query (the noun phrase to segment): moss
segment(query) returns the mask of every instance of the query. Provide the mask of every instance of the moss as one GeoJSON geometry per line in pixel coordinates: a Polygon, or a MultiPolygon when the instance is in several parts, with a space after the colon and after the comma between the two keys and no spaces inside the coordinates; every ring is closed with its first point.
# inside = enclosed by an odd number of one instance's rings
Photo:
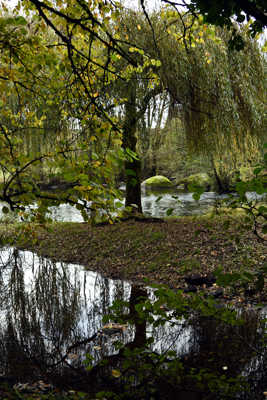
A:
{"type": "Polygon", "coordinates": [[[206,189],[207,190],[209,190],[212,185],[212,180],[207,173],[199,173],[197,174],[191,175],[185,178],[184,178],[177,183],[179,185],[184,185],[184,186],[187,190],[190,185],[195,185],[200,186],[206,189]]]}
{"type": "MultiPolygon", "coordinates": [[[[240,177],[241,181],[246,182],[256,177],[254,173],[255,167],[251,168],[252,167],[242,167],[244,168],[240,168],[240,177]]],[[[267,174],[266,170],[267,169],[263,170],[259,173],[258,178],[260,179],[264,186],[266,186],[267,184],[267,174]]]]}
{"type": "Polygon", "coordinates": [[[254,177],[253,170],[254,172],[254,168],[250,167],[246,167],[242,166],[244,167],[240,167],[240,169],[232,172],[230,175],[232,184],[234,185],[235,184],[241,180],[241,181],[246,182],[250,180],[254,177]]]}
{"type": "Polygon", "coordinates": [[[166,177],[161,175],[157,175],[146,179],[143,183],[144,185],[152,187],[173,187],[173,185],[171,181],[166,177]]]}
{"type": "Polygon", "coordinates": [[[220,207],[220,208],[207,213],[202,216],[207,218],[211,217],[211,218],[217,215],[218,216],[222,216],[243,217],[247,215],[245,209],[241,208],[234,208],[224,207],[220,207]]]}
{"type": "MultiPolygon", "coordinates": [[[[255,178],[256,177],[254,173],[255,167],[242,167],[238,170],[234,171],[230,174],[231,185],[235,191],[235,184],[241,181],[244,182],[248,182],[255,178]]],[[[262,170],[257,177],[258,178],[259,178],[265,188],[267,185],[267,175],[266,170],[262,170]]]]}
{"type": "Polygon", "coordinates": [[[253,174],[254,168],[250,167],[241,167],[240,170],[240,177],[241,181],[247,181],[253,178],[254,176],[254,172],[253,174]]]}

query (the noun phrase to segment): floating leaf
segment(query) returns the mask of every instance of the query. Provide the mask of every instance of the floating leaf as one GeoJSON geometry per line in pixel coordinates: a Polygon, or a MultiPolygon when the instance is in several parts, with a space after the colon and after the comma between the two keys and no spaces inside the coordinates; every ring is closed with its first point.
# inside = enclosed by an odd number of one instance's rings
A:
{"type": "Polygon", "coordinates": [[[119,378],[121,376],[121,372],[118,370],[113,369],[112,372],[112,376],[116,378],[119,378]]]}

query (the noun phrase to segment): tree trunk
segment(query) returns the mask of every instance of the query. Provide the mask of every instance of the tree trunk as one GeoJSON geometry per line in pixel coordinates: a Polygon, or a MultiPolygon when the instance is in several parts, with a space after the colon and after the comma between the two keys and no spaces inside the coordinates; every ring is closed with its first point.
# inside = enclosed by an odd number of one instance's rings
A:
{"type": "MultiPolygon", "coordinates": [[[[125,206],[135,207],[138,212],[142,213],[141,194],[141,163],[140,159],[132,158],[134,157],[129,156],[129,159],[125,161],[126,187],[126,195],[125,206]]],[[[136,146],[137,140],[136,138],[137,120],[136,89],[136,82],[130,82],[129,87],[129,91],[128,100],[125,105],[125,118],[123,128],[123,141],[122,146],[126,153],[128,148],[132,152],[136,153],[136,146]]]]}
{"type": "Polygon", "coordinates": [[[160,98],[158,101],[159,102],[158,107],[156,126],[153,130],[153,134],[151,142],[151,171],[152,175],[157,175],[157,163],[158,165],[157,158],[157,154],[160,147],[163,141],[163,136],[162,123],[165,110],[168,99],[168,94],[166,91],[160,98]]]}
{"type": "Polygon", "coordinates": [[[230,191],[230,185],[228,179],[225,178],[223,179],[222,180],[218,172],[213,158],[212,157],[211,161],[213,168],[216,182],[219,194],[226,193],[230,191]]]}
{"type": "Polygon", "coordinates": [[[133,284],[130,297],[129,304],[129,316],[134,320],[135,332],[134,338],[129,347],[133,349],[139,348],[145,346],[146,342],[146,320],[139,317],[138,313],[135,308],[140,302],[148,299],[148,294],[146,289],[133,284]]]}

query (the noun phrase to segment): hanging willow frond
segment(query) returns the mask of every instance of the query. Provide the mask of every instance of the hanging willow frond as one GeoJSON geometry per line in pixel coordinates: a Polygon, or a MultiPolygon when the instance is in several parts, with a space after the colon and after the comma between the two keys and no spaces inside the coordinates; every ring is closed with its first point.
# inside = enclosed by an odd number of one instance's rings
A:
{"type": "Polygon", "coordinates": [[[176,39],[181,36],[181,27],[177,24],[169,36],[161,45],[162,65],[162,78],[171,96],[182,107],[185,130],[189,147],[193,153],[202,153],[212,152],[218,155],[226,151],[251,150],[251,143],[259,142],[266,132],[267,125],[266,112],[267,97],[266,85],[266,60],[261,53],[257,42],[247,38],[245,32],[241,32],[247,44],[244,51],[230,51],[227,46],[230,33],[224,30],[203,26],[193,32],[193,37],[189,38],[192,44],[185,47],[183,42],[176,39]]]}

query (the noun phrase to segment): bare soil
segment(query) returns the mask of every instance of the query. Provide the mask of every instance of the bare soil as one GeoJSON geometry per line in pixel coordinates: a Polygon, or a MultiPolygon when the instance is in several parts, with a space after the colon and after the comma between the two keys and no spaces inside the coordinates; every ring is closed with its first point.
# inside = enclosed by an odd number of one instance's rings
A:
{"type": "MultiPolygon", "coordinates": [[[[256,276],[267,260],[267,243],[257,238],[241,218],[218,217],[213,219],[202,217],[195,218],[186,217],[169,220],[136,220],[132,219],[119,223],[102,225],[93,227],[87,223],[55,223],[47,225],[24,225],[20,224],[4,226],[0,225],[0,237],[5,241],[20,248],[32,250],[42,256],[58,261],[83,265],[90,270],[97,271],[110,278],[129,280],[133,282],[143,284],[145,279],[151,283],[160,283],[172,288],[188,288],[185,278],[195,274],[203,276],[214,273],[218,268],[230,273],[247,271],[256,276]]],[[[224,297],[234,297],[241,301],[251,300],[265,302],[267,297],[267,284],[259,291],[255,291],[251,282],[242,282],[230,290],[224,290],[224,297]]],[[[211,290],[216,290],[216,283],[211,290]]]]}

